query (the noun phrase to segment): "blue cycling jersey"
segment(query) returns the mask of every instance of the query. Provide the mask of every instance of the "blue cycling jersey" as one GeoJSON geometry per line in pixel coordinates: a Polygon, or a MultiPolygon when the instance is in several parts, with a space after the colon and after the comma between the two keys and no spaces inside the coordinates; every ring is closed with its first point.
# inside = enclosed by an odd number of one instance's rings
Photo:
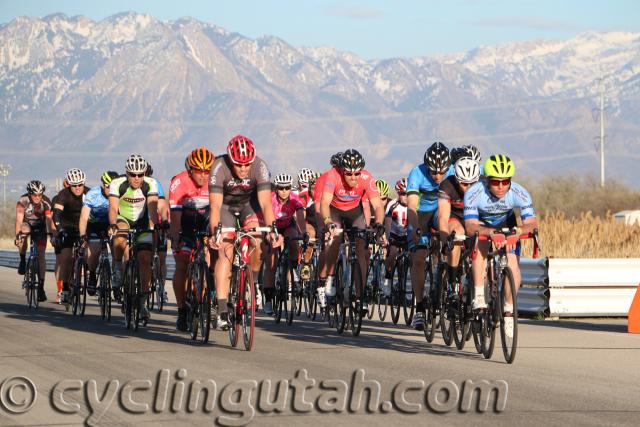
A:
{"type": "Polygon", "coordinates": [[[83,206],[87,206],[91,209],[89,219],[89,223],[108,223],[108,217],[109,203],[108,199],[103,192],[102,186],[95,186],[84,196],[83,206]]]}
{"type": "Polygon", "coordinates": [[[529,192],[517,183],[511,182],[510,188],[503,198],[499,199],[492,195],[489,189],[489,184],[482,180],[472,186],[465,192],[464,199],[464,219],[476,219],[488,226],[495,227],[505,222],[508,218],[512,216],[514,208],[519,208],[522,220],[536,216],[529,192]]]}
{"type": "MultiPolygon", "coordinates": [[[[421,165],[414,167],[409,174],[407,188],[407,194],[420,194],[420,202],[418,208],[418,212],[432,212],[436,210],[438,205],[438,192],[440,184],[436,183],[432,178],[425,164],[421,164],[421,165]]],[[[454,174],[454,166],[451,164],[445,175],[444,179],[454,174]]]]}
{"type": "Polygon", "coordinates": [[[165,198],[165,194],[162,186],[159,180],[154,178],[153,178],[156,182],[157,183],[158,197],[159,199],[163,199],[165,198]]]}

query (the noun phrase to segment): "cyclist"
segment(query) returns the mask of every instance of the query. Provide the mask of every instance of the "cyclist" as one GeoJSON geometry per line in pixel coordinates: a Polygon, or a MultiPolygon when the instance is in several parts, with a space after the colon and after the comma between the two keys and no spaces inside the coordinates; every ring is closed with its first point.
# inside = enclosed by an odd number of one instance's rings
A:
{"type": "Polygon", "coordinates": [[[84,242],[88,242],[88,256],[89,280],[87,286],[87,293],[92,296],[95,295],[97,282],[96,271],[101,250],[100,238],[108,233],[109,223],[108,217],[109,203],[109,187],[113,179],[117,178],[119,174],[114,171],[107,171],[102,174],[100,178],[102,185],[91,189],[86,195],[84,199],[79,221],[79,229],[80,239],[84,242]]]}
{"type": "MultiPolygon", "coordinates": [[[[512,180],[515,172],[515,166],[512,160],[504,155],[499,154],[490,156],[484,163],[484,169],[487,179],[479,181],[466,191],[464,197],[464,217],[466,230],[471,235],[477,232],[482,235],[490,235],[503,228],[511,228],[515,235],[531,233],[538,225],[530,194],[527,190],[512,180]],[[514,208],[519,208],[523,227],[517,227],[514,208]]],[[[472,267],[475,290],[474,309],[486,308],[486,302],[484,296],[484,277],[486,269],[486,261],[489,245],[487,241],[480,241],[478,245],[478,254],[472,262],[472,267]]],[[[515,290],[519,289],[521,281],[519,266],[520,244],[506,246],[508,265],[512,270],[515,283],[515,290]]],[[[509,287],[505,285],[505,328],[508,336],[512,336],[513,324],[513,297],[509,291],[509,287]]],[[[505,246],[507,242],[502,242],[493,246],[498,249],[505,246]]]]}
{"type": "MultiPolygon", "coordinates": [[[[273,181],[276,190],[272,193],[272,203],[274,214],[276,218],[276,225],[279,235],[291,238],[297,237],[306,232],[304,214],[304,207],[298,198],[293,195],[291,190],[292,184],[292,178],[290,174],[283,173],[276,176],[273,181]]],[[[274,280],[277,258],[276,259],[277,251],[273,251],[267,256],[268,268],[264,283],[264,291],[266,299],[264,310],[265,314],[269,315],[273,314],[274,280]]],[[[298,265],[298,246],[296,241],[289,241],[289,256],[293,267],[294,281],[299,282],[297,270],[298,265]]]]}
{"type": "Polygon", "coordinates": [[[385,215],[385,227],[389,243],[387,256],[385,262],[385,279],[383,287],[383,291],[386,297],[390,297],[391,284],[392,276],[399,247],[407,246],[407,195],[406,191],[407,185],[407,178],[402,178],[396,182],[395,188],[398,198],[393,200],[388,204],[385,215]]]}
{"type": "Polygon", "coordinates": [[[113,179],[110,185],[109,198],[109,224],[111,231],[115,236],[113,243],[113,249],[114,271],[112,285],[118,295],[121,287],[124,267],[123,258],[127,250],[127,235],[116,230],[130,229],[145,230],[149,231],[138,234],[134,242],[138,250],[137,254],[142,292],[140,300],[140,314],[142,319],[148,320],[150,316],[146,303],[147,296],[150,288],[151,274],[151,250],[153,246],[153,236],[150,228],[159,223],[158,212],[158,192],[155,179],[144,176],[148,166],[146,161],[140,154],[131,154],[125,162],[125,169],[126,175],[113,179]]]}
{"type": "MultiPolygon", "coordinates": [[[[187,317],[188,309],[185,305],[185,301],[187,281],[187,270],[191,252],[196,246],[195,232],[205,232],[209,224],[209,193],[208,184],[211,168],[215,159],[213,153],[205,147],[199,147],[190,152],[186,162],[187,169],[171,179],[169,198],[171,208],[170,235],[172,242],[172,249],[175,261],[175,270],[173,278],[173,285],[178,311],[176,326],[177,330],[184,331],[188,329],[187,317]]],[[[208,249],[206,258],[210,257],[208,249]]]]}
{"type": "MultiPolygon", "coordinates": [[[[454,232],[459,236],[465,235],[464,220],[464,194],[471,186],[479,180],[480,176],[480,166],[478,162],[470,157],[462,157],[455,162],[454,169],[454,176],[450,176],[441,183],[438,194],[438,226],[442,243],[446,242],[450,234],[454,232]]],[[[455,245],[447,255],[446,260],[449,284],[449,290],[453,289],[454,280],[457,276],[460,256],[460,247],[455,245]]]]}
{"type": "MultiPolygon", "coordinates": [[[[250,139],[242,135],[235,135],[227,144],[227,154],[217,157],[213,165],[209,182],[210,228],[216,232],[219,223],[224,227],[235,227],[236,221],[233,212],[238,212],[240,220],[244,228],[253,228],[263,224],[272,224],[275,219],[272,207],[270,173],[266,163],[256,155],[255,145],[250,139]]],[[[215,264],[215,282],[219,313],[218,326],[221,330],[228,329],[228,310],[227,303],[230,284],[231,264],[233,257],[233,240],[228,236],[223,235],[221,243],[210,238],[210,247],[219,251],[215,264]]],[[[261,262],[261,237],[251,241],[254,246],[251,255],[251,266],[254,281],[257,280],[261,262]]],[[[275,235],[269,232],[269,242],[275,241],[275,235]]]]}
{"type": "MultiPolygon", "coordinates": [[[[331,237],[336,237],[336,229],[340,224],[345,228],[365,229],[366,227],[362,198],[366,195],[375,211],[375,227],[378,237],[384,237],[384,211],[374,179],[370,173],[364,169],[365,161],[361,154],[355,149],[348,149],[342,154],[339,171],[335,168],[330,171],[324,184],[320,209],[326,229],[331,237]]],[[[325,297],[335,297],[335,289],[332,276],[339,249],[340,240],[333,238],[325,249],[326,253],[326,262],[319,276],[325,279],[325,297]]],[[[367,270],[367,261],[365,241],[359,238],[355,245],[363,281],[367,270]]],[[[365,301],[363,305],[363,311],[368,309],[365,301]]],[[[359,296],[360,289],[356,287],[356,295],[359,296]]]]}
{"type": "MultiPolygon", "coordinates": [[[[60,254],[61,252],[59,247],[53,245],[54,241],[51,238],[51,242],[54,249],[55,257],[55,266],[54,271],[57,272],[59,268],[60,260],[60,254]]],[[[61,300],[63,285],[63,281],[56,277],[57,292],[56,303],[60,304],[61,300]]],[[[57,203],[58,197],[57,193],[51,200],[51,204],[52,208],[57,203]]],[[[63,188],[69,188],[69,184],[65,176],[63,180],[63,188]]]]}
{"type": "MultiPolygon", "coordinates": [[[[306,231],[311,239],[316,238],[318,226],[314,199],[315,195],[316,181],[319,176],[319,173],[313,173],[308,182],[308,195],[309,195],[307,203],[305,207],[305,213],[306,231]]],[[[311,277],[311,270],[309,264],[313,251],[313,247],[309,246],[304,254],[304,262],[301,268],[300,273],[301,278],[308,281],[311,277]]]]}
{"type": "Polygon", "coordinates": [[[62,287],[61,302],[66,303],[69,290],[69,279],[72,272],[73,263],[72,250],[75,243],[79,238],[79,220],[83,202],[84,196],[89,190],[85,185],[86,176],[84,172],[77,168],[72,168],[67,172],[66,179],[69,184],[69,188],[64,188],[58,193],[56,201],[53,207],[53,222],[55,226],[55,230],[52,237],[52,245],[60,251],[56,273],[56,277],[62,281],[62,287]]]}
{"type": "MultiPolygon", "coordinates": [[[[147,162],[147,169],[145,172],[145,176],[155,180],[158,190],[158,214],[159,218],[164,226],[161,228],[166,230],[168,228],[168,224],[170,212],[169,204],[166,199],[163,187],[159,179],[153,178],[153,169],[150,163],[147,162]]],[[[162,271],[163,277],[166,277],[166,266],[167,246],[166,239],[163,241],[157,241],[156,249],[159,257],[160,267],[162,271]]],[[[168,297],[166,291],[162,295],[163,302],[168,303],[168,297]]]]}
{"type": "Polygon", "coordinates": [[[298,191],[292,191],[292,195],[298,198],[302,204],[302,205],[306,207],[310,199],[309,194],[309,181],[315,174],[311,169],[307,168],[302,168],[298,173],[297,177],[297,181],[298,191]]]}
{"type": "Polygon", "coordinates": [[[34,242],[37,242],[37,252],[39,260],[39,268],[40,280],[38,284],[38,301],[46,301],[46,294],[44,290],[44,284],[46,272],[45,252],[47,244],[47,232],[51,231],[53,227],[52,218],[52,208],[51,201],[44,194],[45,190],[45,186],[40,180],[32,180],[26,185],[27,192],[21,196],[16,205],[16,220],[15,227],[16,235],[15,244],[19,250],[20,260],[17,273],[24,276],[26,268],[26,258],[27,240],[24,236],[32,233],[35,237],[34,242]]]}
{"type": "Polygon", "coordinates": [[[411,325],[417,330],[424,330],[426,311],[424,300],[425,261],[427,256],[427,248],[431,228],[437,228],[437,222],[435,218],[437,209],[437,196],[440,184],[443,180],[452,174],[449,150],[442,142],[435,142],[425,151],[423,164],[414,167],[409,174],[407,187],[408,201],[408,225],[409,246],[412,251],[411,281],[416,301],[416,311],[411,325]],[[418,241],[418,231],[421,235],[418,241]]]}

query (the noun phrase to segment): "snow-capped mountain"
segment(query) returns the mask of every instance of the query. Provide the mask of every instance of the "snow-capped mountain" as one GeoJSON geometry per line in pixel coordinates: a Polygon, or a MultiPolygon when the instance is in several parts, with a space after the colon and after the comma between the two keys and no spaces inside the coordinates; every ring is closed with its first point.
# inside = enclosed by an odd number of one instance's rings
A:
{"type": "Polygon", "coordinates": [[[469,52],[426,58],[399,58],[371,61],[328,47],[295,47],[276,37],[250,39],[189,17],[165,23],[148,15],[124,13],[99,21],[57,14],[42,18],[21,17],[0,26],[0,143],[4,161],[13,164],[12,179],[24,180],[36,174],[48,180],[61,175],[70,167],[84,167],[92,177],[105,168],[120,169],[127,154],[135,151],[149,157],[163,180],[178,171],[189,149],[204,144],[220,154],[230,136],[240,132],[253,138],[274,173],[303,167],[324,168],[331,153],[351,146],[362,150],[371,171],[393,181],[420,161],[425,148],[436,139],[451,145],[474,143],[485,154],[504,150],[515,158],[522,174],[533,176],[542,172],[599,171],[593,137],[600,133],[591,110],[598,105],[598,78],[605,77],[608,174],[638,185],[634,156],[640,143],[638,116],[640,109],[640,33],[585,33],[566,41],[541,40],[480,47],[469,52]]]}

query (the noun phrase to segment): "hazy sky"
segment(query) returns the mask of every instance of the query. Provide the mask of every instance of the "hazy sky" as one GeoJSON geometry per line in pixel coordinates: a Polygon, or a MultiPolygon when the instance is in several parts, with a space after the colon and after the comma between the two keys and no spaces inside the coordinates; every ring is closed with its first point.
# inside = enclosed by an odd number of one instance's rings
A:
{"type": "Polygon", "coordinates": [[[346,0],[342,1],[326,0],[191,0],[171,1],[149,0],[132,1],[114,0],[97,1],[79,0],[0,0],[0,22],[7,22],[20,15],[41,16],[61,12],[71,16],[83,15],[96,20],[124,11],[148,13],[162,20],[172,20],[184,16],[189,16],[253,38],[263,35],[275,35],[295,46],[317,46],[326,45],[353,52],[366,59],[383,58],[402,56],[409,57],[465,51],[480,45],[541,38],[550,39],[566,39],[584,31],[640,31],[640,0],[394,0],[346,0]]]}

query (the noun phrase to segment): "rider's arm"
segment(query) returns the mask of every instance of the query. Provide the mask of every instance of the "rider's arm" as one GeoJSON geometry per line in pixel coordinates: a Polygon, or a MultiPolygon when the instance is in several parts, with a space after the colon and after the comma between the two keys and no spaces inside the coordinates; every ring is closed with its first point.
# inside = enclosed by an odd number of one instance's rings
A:
{"type": "Polygon", "coordinates": [[[491,235],[495,230],[492,228],[481,225],[480,221],[477,219],[465,219],[465,228],[467,235],[472,235],[477,232],[481,235],[491,235]]]}
{"type": "Polygon", "coordinates": [[[168,203],[166,199],[164,198],[159,198],[158,201],[158,207],[160,214],[159,220],[163,222],[166,222],[168,218],[168,203]]]}
{"type": "Polygon", "coordinates": [[[320,213],[322,218],[322,224],[328,224],[331,218],[330,205],[333,198],[333,192],[328,191],[324,191],[322,195],[320,207],[320,213]]]}
{"type": "Polygon", "coordinates": [[[305,215],[304,217],[305,210],[301,208],[296,210],[295,214],[296,218],[296,222],[298,230],[299,233],[302,234],[306,232],[306,228],[305,215]]]}
{"type": "Polygon", "coordinates": [[[442,198],[438,198],[438,226],[440,233],[441,239],[444,243],[448,237],[449,233],[449,222],[451,210],[451,204],[449,200],[442,198]]]}
{"type": "Polygon", "coordinates": [[[369,199],[369,201],[374,210],[375,214],[375,224],[382,224],[384,220],[384,208],[382,204],[382,202],[379,196],[374,196],[369,199]]]}
{"type": "Polygon", "coordinates": [[[16,213],[15,234],[17,235],[20,233],[22,224],[24,219],[24,207],[22,204],[18,203],[16,206],[16,213]]]}
{"type": "Polygon", "coordinates": [[[270,226],[276,218],[273,211],[271,189],[263,189],[257,191],[257,196],[260,207],[264,217],[265,225],[270,226]]]}
{"type": "Polygon", "coordinates": [[[534,231],[534,229],[538,228],[538,222],[536,217],[529,217],[524,220],[522,224],[522,228],[523,229],[519,230],[520,234],[525,234],[530,233],[534,231]]]}
{"type": "Polygon", "coordinates": [[[54,206],[53,213],[53,222],[57,230],[58,229],[60,228],[61,217],[62,213],[64,210],[64,205],[62,205],[58,203],[57,202],[54,206]]]}
{"type": "Polygon", "coordinates": [[[151,227],[153,227],[157,224],[159,224],[158,211],[158,200],[159,200],[157,195],[149,195],[147,198],[147,205],[149,214],[149,218],[151,223],[151,227]]]}
{"type": "Polygon", "coordinates": [[[109,211],[108,216],[110,225],[116,225],[119,209],[119,198],[117,197],[109,197],[109,211]]]}
{"type": "Polygon", "coordinates": [[[420,195],[417,193],[408,194],[407,203],[407,217],[409,225],[415,230],[416,230],[418,226],[418,222],[417,209],[419,205],[420,199],[420,195]]]}
{"type": "Polygon", "coordinates": [[[83,206],[81,210],[81,212],[79,222],[79,232],[80,236],[82,236],[86,235],[87,224],[89,217],[91,209],[87,206],[83,206]]]}
{"type": "Polygon", "coordinates": [[[213,191],[209,193],[210,209],[210,220],[209,218],[210,229],[213,234],[220,221],[220,212],[223,202],[223,192],[213,192],[213,191]]]}
{"type": "Polygon", "coordinates": [[[182,211],[179,209],[172,209],[170,212],[170,225],[169,236],[176,245],[177,243],[178,236],[181,229],[181,223],[182,211]]]}
{"type": "Polygon", "coordinates": [[[49,213],[45,215],[45,220],[47,231],[47,233],[52,233],[55,229],[55,227],[53,223],[52,213],[50,211],[49,213]]]}

